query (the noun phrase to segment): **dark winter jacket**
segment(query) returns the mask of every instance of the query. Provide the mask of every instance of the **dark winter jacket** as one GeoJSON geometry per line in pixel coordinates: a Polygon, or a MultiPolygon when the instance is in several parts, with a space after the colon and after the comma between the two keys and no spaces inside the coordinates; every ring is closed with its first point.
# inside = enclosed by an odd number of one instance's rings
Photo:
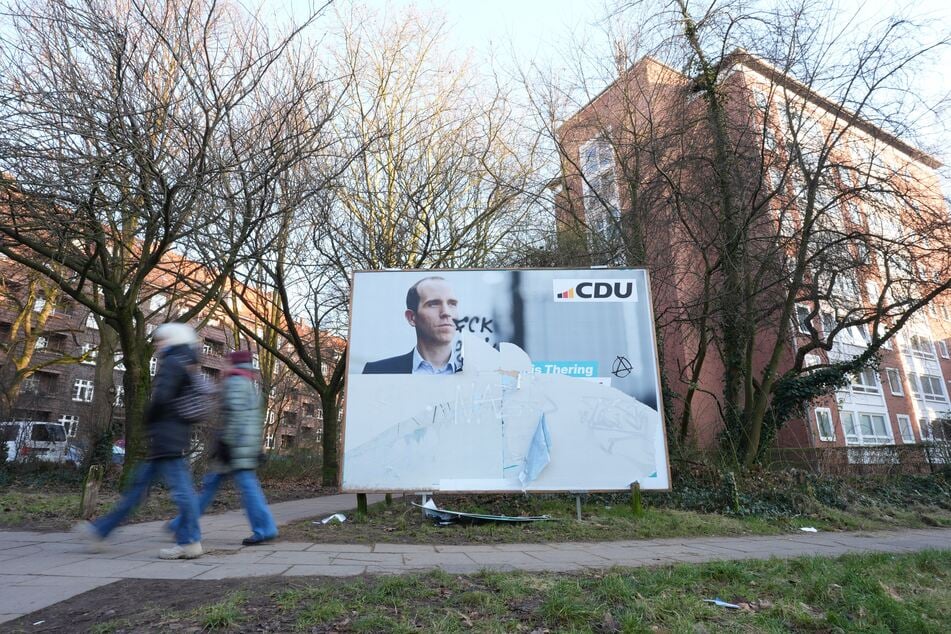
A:
{"type": "Polygon", "coordinates": [[[195,350],[191,345],[184,344],[171,347],[165,350],[160,358],[157,373],[153,379],[151,400],[146,413],[145,424],[149,447],[148,458],[182,457],[190,447],[191,427],[172,407],[172,402],[181,395],[191,380],[188,371],[188,366],[197,364],[198,358],[195,350]]]}
{"type": "Polygon", "coordinates": [[[227,459],[225,465],[229,470],[255,469],[260,455],[263,414],[260,390],[255,380],[258,376],[251,364],[239,364],[227,372],[220,389],[222,421],[221,440],[226,446],[227,459]]]}

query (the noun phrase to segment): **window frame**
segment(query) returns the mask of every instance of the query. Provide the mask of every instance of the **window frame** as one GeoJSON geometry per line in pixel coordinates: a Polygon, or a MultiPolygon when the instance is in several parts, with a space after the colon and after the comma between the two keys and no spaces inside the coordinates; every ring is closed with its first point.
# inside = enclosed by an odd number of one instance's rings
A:
{"type": "Polygon", "coordinates": [[[826,407],[816,407],[814,410],[814,416],[816,423],[819,440],[823,442],[834,442],[836,439],[835,427],[830,408],[826,407]],[[824,414],[828,420],[828,424],[829,434],[824,436],[820,419],[820,413],[824,414]]]}
{"type": "Polygon", "coordinates": [[[888,414],[873,412],[864,412],[856,410],[841,410],[839,413],[847,446],[879,446],[895,444],[888,414]],[[874,423],[870,420],[870,428],[873,433],[867,436],[862,433],[862,424],[861,417],[880,417],[884,425],[885,435],[874,434],[874,423]],[[851,424],[846,423],[847,418],[851,420],[851,424]],[[850,428],[854,433],[849,433],[850,428]]]}
{"type": "Polygon", "coordinates": [[[898,424],[899,434],[903,444],[915,444],[916,441],[910,415],[904,414],[896,414],[896,423],[898,424]],[[907,423],[908,432],[910,433],[910,439],[906,436],[905,431],[902,425],[903,421],[907,423]]]}
{"type": "Polygon", "coordinates": [[[850,383],[850,389],[853,393],[862,394],[882,394],[881,383],[880,378],[874,368],[869,367],[851,375],[852,379],[850,383]],[[860,378],[872,378],[874,383],[870,385],[869,383],[856,381],[860,378]]]}
{"type": "Polygon", "coordinates": [[[888,382],[890,394],[893,396],[905,396],[901,374],[899,368],[886,367],[886,377],[888,382]],[[893,374],[897,384],[898,391],[895,390],[895,386],[892,381],[893,374]]]}
{"type": "Polygon", "coordinates": [[[83,402],[88,403],[92,402],[94,396],[95,386],[94,381],[86,379],[75,379],[74,381],[71,400],[75,402],[83,402]]]}

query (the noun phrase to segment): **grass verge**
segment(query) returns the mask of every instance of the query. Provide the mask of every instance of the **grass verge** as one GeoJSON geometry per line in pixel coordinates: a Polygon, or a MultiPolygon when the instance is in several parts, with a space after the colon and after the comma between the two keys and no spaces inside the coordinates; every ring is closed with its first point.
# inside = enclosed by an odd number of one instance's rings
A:
{"type": "Polygon", "coordinates": [[[521,513],[552,516],[554,521],[520,524],[491,523],[470,525],[437,526],[407,500],[397,499],[389,506],[382,502],[370,506],[366,517],[351,515],[347,522],[323,524],[314,518],[293,523],[280,529],[283,540],[328,543],[440,543],[446,544],[587,541],[605,541],[673,537],[781,534],[809,526],[822,530],[877,530],[900,527],[951,526],[951,509],[932,507],[891,508],[886,512],[876,508],[858,507],[840,509],[814,503],[809,512],[792,515],[730,515],[650,506],[636,517],[622,496],[594,496],[582,507],[583,522],[576,521],[575,503],[573,497],[548,495],[524,499],[498,496],[439,496],[440,506],[454,510],[480,513],[503,512],[508,508],[521,513]]]}
{"type": "MultiPolygon", "coordinates": [[[[168,610],[157,604],[153,610],[165,610],[160,619],[149,613],[115,614],[112,622],[100,624],[109,632],[137,631],[157,626],[178,630],[219,628],[234,631],[393,632],[429,631],[450,632],[639,632],[662,631],[715,632],[845,631],[946,632],[951,619],[951,551],[927,551],[911,554],[853,554],[835,558],[807,557],[785,560],[723,562],[654,568],[614,569],[598,573],[577,574],[484,572],[466,577],[439,572],[396,576],[366,577],[348,581],[273,578],[256,580],[252,591],[221,588],[221,596],[210,596],[207,585],[202,595],[209,606],[226,606],[227,618],[210,619],[210,609],[168,610]],[[741,606],[734,611],[703,602],[714,597],[741,606]]],[[[103,588],[88,594],[87,601],[103,600],[103,588]]],[[[194,581],[182,581],[179,592],[188,593],[194,581]]],[[[123,584],[123,592],[136,592],[133,580],[123,584]]],[[[25,618],[49,616],[55,625],[57,616],[38,613],[25,618]]]]}

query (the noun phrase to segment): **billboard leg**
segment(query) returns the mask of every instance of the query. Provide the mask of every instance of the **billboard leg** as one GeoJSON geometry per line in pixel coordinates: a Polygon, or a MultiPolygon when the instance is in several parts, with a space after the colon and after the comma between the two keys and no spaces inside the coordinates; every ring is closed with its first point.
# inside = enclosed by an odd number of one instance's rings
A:
{"type": "MultiPolygon", "coordinates": [[[[420,496],[420,506],[424,506],[429,500],[432,494],[431,492],[417,492],[414,494],[420,496]]],[[[425,519],[426,516],[426,509],[421,509],[422,514],[425,519]]]]}
{"type": "Polygon", "coordinates": [[[571,492],[575,494],[576,508],[576,517],[577,521],[582,521],[582,509],[581,496],[584,492],[571,492]]]}

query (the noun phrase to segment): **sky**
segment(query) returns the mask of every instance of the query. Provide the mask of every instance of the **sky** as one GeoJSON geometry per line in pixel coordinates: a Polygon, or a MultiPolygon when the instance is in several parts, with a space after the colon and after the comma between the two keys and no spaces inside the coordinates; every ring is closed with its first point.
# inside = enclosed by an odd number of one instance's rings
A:
{"type": "MultiPolygon", "coordinates": [[[[422,12],[435,11],[446,16],[448,46],[458,53],[471,53],[478,59],[486,60],[494,56],[494,67],[513,68],[513,54],[523,68],[531,64],[554,68],[556,73],[563,65],[567,42],[583,42],[587,52],[611,51],[609,36],[605,35],[607,15],[615,0],[360,0],[362,4],[382,14],[414,8],[422,12]]],[[[927,23],[951,30],[951,3],[947,0],[838,0],[842,25],[852,18],[850,29],[861,28],[863,19],[873,22],[893,13],[898,8],[904,8],[927,23]]],[[[947,47],[931,70],[920,74],[915,78],[920,94],[933,98],[951,94],[951,47],[947,47]]],[[[283,4],[271,4],[293,12],[301,12],[318,0],[283,0],[283,4]]],[[[941,145],[951,148],[951,122],[946,122],[940,135],[941,145]]],[[[661,0],[646,0],[650,9],[663,4],[661,0]]],[[[951,164],[951,149],[941,159],[951,164]]],[[[595,92],[604,86],[595,85],[595,92]]]]}

